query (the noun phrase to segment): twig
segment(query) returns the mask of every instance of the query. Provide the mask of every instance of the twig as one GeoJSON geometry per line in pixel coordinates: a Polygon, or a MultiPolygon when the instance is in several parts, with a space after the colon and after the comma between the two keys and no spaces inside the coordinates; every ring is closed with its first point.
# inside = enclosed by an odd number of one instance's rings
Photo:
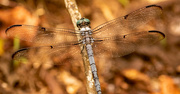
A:
{"type": "MultiPolygon", "coordinates": [[[[88,94],[97,94],[96,89],[94,84],[94,80],[93,78],[91,69],[90,64],[88,58],[88,56],[85,49],[83,49],[83,45],[81,45],[81,50],[83,50],[82,53],[83,64],[85,69],[86,83],[87,83],[86,86],[88,94]]],[[[65,2],[66,7],[68,10],[71,16],[71,17],[75,30],[78,30],[78,27],[76,25],[77,19],[78,21],[81,17],[81,14],[79,13],[77,5],[75,0],[64,0],[65,2]]],[[[80,36],[77,36],[79,41],[80,37],[80,36]]]]}

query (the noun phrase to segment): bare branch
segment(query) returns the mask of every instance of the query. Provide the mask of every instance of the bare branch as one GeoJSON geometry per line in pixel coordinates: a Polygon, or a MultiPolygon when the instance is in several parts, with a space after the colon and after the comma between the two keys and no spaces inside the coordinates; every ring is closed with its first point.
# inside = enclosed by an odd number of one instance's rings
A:
{"type": "MultiPolygon", "coordinates": [[[[94,80],[93,78],[91,69],[90,64],[89,62],[87,53],[85,49],[83,49],[83,45],[81,45],[82,55],[83,63],[85,71],[86,81],[87,82],[86,86],[88,94],[97,94],[96,89],[94,84],[94,80]]],[[[71,17],[75,30],[79,30],[78,29],[76,25],[77,20],[78,20],[81,18],[81,14],[79,13],[77,5],[75,0],[64,0],[66,5],[66,7],[68,10],[71,16],[71,17]]],[[[79,40],[80,38],[80,36],[76,36],[78,37],[79,40]]]]}

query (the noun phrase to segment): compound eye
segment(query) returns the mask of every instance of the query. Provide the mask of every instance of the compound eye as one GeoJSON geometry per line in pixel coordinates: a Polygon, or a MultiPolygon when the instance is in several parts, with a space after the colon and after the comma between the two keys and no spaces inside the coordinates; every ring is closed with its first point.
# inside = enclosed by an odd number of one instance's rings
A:
{"type": "Polygon", "coordinates": [[[81,19],[77,21],[77,26],[81,24],[82,24],[83,21],[81,19]]]}
{"type": "Polygon", "coordinates": [[[86,18],[83,20],[88,23],[90,23],[90,20],[86,18]]]}

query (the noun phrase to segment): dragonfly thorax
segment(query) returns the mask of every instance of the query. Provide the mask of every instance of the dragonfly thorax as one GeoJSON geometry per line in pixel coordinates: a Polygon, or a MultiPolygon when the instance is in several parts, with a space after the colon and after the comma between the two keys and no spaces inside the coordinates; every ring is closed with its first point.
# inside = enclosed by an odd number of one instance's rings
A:
{"type": "Polygon", "coordinates": [[[81,38],[81,39],[84,45],[85,44],[91,44],[95,41],[94,40],[92,37],[92,31],[87,25],[86,27],[80,28],[81,38]]]}

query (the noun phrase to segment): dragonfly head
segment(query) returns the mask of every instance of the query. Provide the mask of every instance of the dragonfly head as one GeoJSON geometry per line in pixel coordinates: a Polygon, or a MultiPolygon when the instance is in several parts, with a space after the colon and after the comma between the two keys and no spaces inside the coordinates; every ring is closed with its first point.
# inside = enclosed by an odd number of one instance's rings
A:
{"type": "Polygon", "coordinates": [[[77,21],[77,27],[80,28],[87,26],[91,27],[90,26],[90,20],[86,18],[81,18],[81,19],[77,21]]]}

